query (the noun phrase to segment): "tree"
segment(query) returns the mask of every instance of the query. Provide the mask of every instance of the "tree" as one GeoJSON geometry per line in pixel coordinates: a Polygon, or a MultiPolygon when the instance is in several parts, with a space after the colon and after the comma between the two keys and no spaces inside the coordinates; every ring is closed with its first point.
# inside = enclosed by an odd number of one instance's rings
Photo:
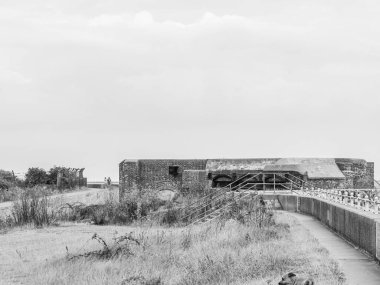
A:
{"type": "Polygon", "coordinates": [[[31,187],[38,185],[42,185],[47,184],[48,180],[48,176],[45,170],[41,168],[35,167],[31,168],[29,168],[25,176],[25,182],[26,186],[31,187]]]}
{"type": "Polygon", "coordinates": [[[65,167],[61,167],[55,166],[49,170],[47,176],[48,174],[48,179],[47,184],[52,185],[57,185],[57,182],[58,172],[62,171],[66,168],[65,167]]]}
{"type": "Polygon", "coordinates": [[[0,189],[9,189],[12,185],[13,181],[14,183],[14,178],[12,172],[3,170],[0,169],[0,189]]]}

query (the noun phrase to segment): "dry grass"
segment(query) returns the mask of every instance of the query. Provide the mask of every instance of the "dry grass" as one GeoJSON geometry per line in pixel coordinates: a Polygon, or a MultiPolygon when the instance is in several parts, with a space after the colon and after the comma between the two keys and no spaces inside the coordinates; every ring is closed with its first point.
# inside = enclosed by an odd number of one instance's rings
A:
{"type": "Polygon", "coordinates": [[[39,229],[18,229],[0,236],[0,266],[6,269],[3,284],[9,284],[12,276],[19,276],[18,280],[30,284],[148,284],[277,284],[281,275],[290,271],[313,276],[319,284],[344,284],[341,273],[335,261],[330,258],[327,251],[303,228],[292,218],[285,213],[278,213],[276,217],[277,224],[260,229],[250,226],[242,225],[232,219],[226,223],[194,228],[190,231],[179,228],[138,228],[119,226],[98,226],[70,225],[66,227],[39,229]],[[92,238],[94,231],[110,245],[115,236],[131,232],[139,242],[129,244],[129,255],[120,255],[111,259],[82,257],[71,259],[67,257],[101,249],[102,245],[92,238]]]}

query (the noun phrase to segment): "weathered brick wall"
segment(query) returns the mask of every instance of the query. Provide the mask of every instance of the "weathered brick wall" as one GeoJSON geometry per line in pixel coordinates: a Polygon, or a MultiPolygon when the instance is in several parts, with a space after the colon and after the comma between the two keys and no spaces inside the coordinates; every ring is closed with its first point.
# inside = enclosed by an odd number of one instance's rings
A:
{"type": "Polygon", "coordinates": [[[207,191],[209,185],[207,171],[205,170],[184,170],[182,177],[182,191],[184,191],[184,193],[196,193],[200,194],[205,192],[206,191],[207,191]]]}
{"type": "Polygon", "coordinates": [[[125,160],[120,163],[119,168],[120,198],[123,198],[129,192],[136,190],[163,190],[168,189],[178,191],[180,191],[182,187],[182,178],[184,170],[205,170],[206,160],[168,160],[159,159],[155,160],[125,160]],[[176,175],[169,174],[169,166],[178,166],[178,174],[176,175]]]}
{"type": "Polygon", "coordinates": [[[367,162],[367,169],[366,174],[367,180],[367,184],[365,188],[373,188],[375,187],[374,178],[374,162],[367,162]]]}
{"type": "Polygon", "coordinates": [[[374,162],[367,162],[362,159],[349,159],[339,158],[335,160],[342,173],[346,176],[346,180],[343,188],[365,189],[374,187],[374,162]]]}
{"type": "Polygon", "coordinates": [[[179,190],[181,189],[183,170],[205,170],[206,160],[139,160],[139,171],[140,185],[142,189],[156,189],[157,187],[161,187],[162,183],[166,183],[179,190]],[[179,166],[178,175],[173,175],[169,174],[169,166],[179,166]]]}
{"type": "MultiPolygon", "coordinates": [[[[163,190],[167,189],[175,191],[179,191],[185,188],[193,191],[195,188],[210,187],[213,179],[219,175],[226,175],[234,181],[247,173],[261,172],[265,163],[274,163],[275,159],[244,159],[236,160],[232,159],[204,160],[171,160],[159,159],[157,160],[125,160],[119,164],[120,171],[119,178],[121,198],[127,193],[134,190],[163,190]],[[175,175],[169,174],[169,166],[178,166],[178,174],[175,175]],[[191,172],[191,170],[200,172],[191,172]]],[[[345,180],[335,179],[311,179],[307,181],[317,188],[373,188],[374,184],[374,164],[361,159],[349,159],[339,158],[334,160],[346,178],[345,180]]],[[[292,173],[298,178],[305,179],[300,173],[292,173]]]]}
{"type": "Polygon", "coordinates": [[[131,192],[134,190],[138,190],[139,188],[138,160],[123,160],[119,165],[119,180],[120,198],[121,200],[125,197],[126,193],[131,192]]]}
{"type": "Polygon", "coordinates": [[[313,185],[314,189],[319,189],[317,188],[324,189],[343,188],[347,188],[345,186],[346,181],[341,179],[310,179],[307,181],[309,185],[313,185]]]}

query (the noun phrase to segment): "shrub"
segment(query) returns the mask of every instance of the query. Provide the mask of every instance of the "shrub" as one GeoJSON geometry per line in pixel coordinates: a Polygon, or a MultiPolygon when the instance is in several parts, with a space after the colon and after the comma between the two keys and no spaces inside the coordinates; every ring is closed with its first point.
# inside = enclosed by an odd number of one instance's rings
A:
{"type": "Polygon", "coordinates": [[[63,176],[60,182],[59,189],[69,189],[74,188],[76,184],[75,179],[75,173],[71,168],[60,166],[53,166],[47,173],[47,182],[45,182],[49,185],[56,186],[57,184],[58,177],[58,173],[61,172],[63,176]]]}
{"type": "Polygon", "coordinates": [[[173,204],[171,203],[169,203],[166,207],[166,208],[156,213],[155,217],[159,224],[161,225],[166,224],[170,226],[180,222],[181,216],[181,208],[175,208],[173,204]]]}
{"type": "Polygon", "coordinates": [[[224,220],[233,219],[237,221],[242,224],[246,224],[260,228],[269,226],[274,224],[273,215],[273,210],[266,206],[261,204],[257,196],[253,196],[251,199],[247,199],[236,201],[235,199],[232,203],[231,206],[224,210],[222,216],[221,214],[220,220],[224,220]]]}
{"type": "Polygon", "coordinates": [[[11,188],[13,186],[21,186],[22,184],[22,180],[21,180],[14,176],[14,175],[11,171],[7,171],[3,170],[0,169],[0,190],[3,190],[11,188]]]}
{"type": "Polygon", "coordinates": [[[59,167],[55,166],[51,168],[50,169],[47,174],[47,184],[52,185],[57,185],[57,181],[58,173],[64,167],[59,167]]]}
{"type": "Polygon", "coordinates": [[[10,188],[12,186],[12,182],[8,181],[5,179],[1,177],[0,178],[0,190],[6,190],[10,188]]]}
{"type": "Polygon", "coordinates": [[[44,225],[50,225],[55,222],[55,213],[49,208],[47,196],[41,196],[36,192],[30,192],[24,191],[21,196],[19,200],[14,202],[12,210],[12,216],[13,218],[12,225],[19,225],[34,224],[36,227],[40,227],[44,225]]]}
{"type": "Polygon", "coordinates": [[[29,168],[25,176],[25,182],[26,186],[30,187],[34,187],[34,186],[47,184],[48,179],[48,175],[44,169],[36,167],[32,167],[34,168],[29,168]]]}
{"type": "Polygon", "coordinates": [[[117,203],[111,201],[107,201],[104,205],[91,205],[87,206],[81,203],[72,203],[74,204],[67,203],[60,209],[58,215],[60,219],[73,221],[80,220],[89,220],[93,223],[97,225],[116,224],[127,224],[132,222],[137,219],[136,211],[138,207],[129,207],[125,204],[117,203]]]}

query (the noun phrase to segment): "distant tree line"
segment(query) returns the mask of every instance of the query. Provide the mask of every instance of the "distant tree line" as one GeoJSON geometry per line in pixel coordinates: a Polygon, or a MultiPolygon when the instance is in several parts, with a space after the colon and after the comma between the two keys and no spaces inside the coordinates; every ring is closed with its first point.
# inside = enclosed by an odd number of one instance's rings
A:
{"type": "MultiPolygon", "coordinates": [[[[21,179],[17,177],[10,171],[0,170],[0,189],[5,190],[15,186],[24,188],[25,187],[33,187],[41,185],[48,185],[53,187],[57,185],[58,172],[60,172],[67,178],[75,176],[71,168],[54,166],[47,171],[45,169],[37,167],[33,167],[29,168],[25,175],[25,179],[21,179]]],[[[70,179],[63,179],[61,183],[63,188],[71,188],[74,186],[70,179]]]]}

